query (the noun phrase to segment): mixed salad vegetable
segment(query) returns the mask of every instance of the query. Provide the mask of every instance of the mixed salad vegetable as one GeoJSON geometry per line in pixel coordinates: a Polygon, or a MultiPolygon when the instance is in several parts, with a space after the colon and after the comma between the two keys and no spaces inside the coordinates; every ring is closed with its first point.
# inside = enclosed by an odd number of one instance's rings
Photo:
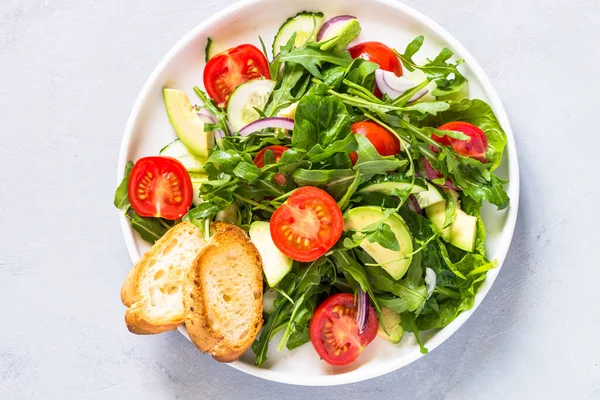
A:
{"type": "Polygon", "coordinates": [[[425,39],[419,35],[401,52],[378,42],[365,42],[348,47],[362,31],[358,19],[341,15],[323,23],[323,13],[303,12],[287,20],[274,38],[271,59],[261,38],[262,50],[248,43],[213,55],[214,44],[209,39],[203,89],[193,88],[200,101],[194,106],[182,90],[164,89],[165,107],[178,138],[160,151],[160,155],[130,162],[115,197],[115,205],[125,212],[133,228],[151,244],[181,219],[189,220],[208,233],[211,220],[222,220],[245,228],[262,256],[265,279],[265,325],[252,348],[259,366],[265,364],[268,347],[275,333],[284,332],[277,349],[293,349],[310,341],[321,358],[332,365],[350,364],[377,335],[397,344],[405,332],[414,333],[423,353],[428,352],[419,332],[446,326],[462,311],[473,307],[475,293],[494,263],[485,256],[485,228],[479,213],[484,200],[502,209],[510,204],[501,179],[492,172],[500,165],[507,138],[489,105],[481,100],[468,98],[468,83],[450,49],[444,48],[435,58],[419,63],[416,56],[425,39]]]}

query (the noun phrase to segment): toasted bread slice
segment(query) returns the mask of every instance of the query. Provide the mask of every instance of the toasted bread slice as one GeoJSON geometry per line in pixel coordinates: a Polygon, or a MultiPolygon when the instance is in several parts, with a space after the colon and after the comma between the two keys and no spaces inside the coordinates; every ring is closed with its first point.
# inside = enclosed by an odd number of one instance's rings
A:
{"type": "Polygon", "coordinates": [[[236,360],[251,346],[262,326],[263,299],[262,262],[258,251],[243,230],[233,225],[219,224],[209,243],[203,250],[188,273],[184,288],[185,323],[189,336],[199,350],[209,353],[218,361],[229,362],[236,360]]]}
{"type": "Polygon", "coordinates": [[[125,321],[129,330],[133,333],[140,334],[155,334],[175,329],[184,322],[184,313],[182,292],[183,282],[189,269],[193,264],[196,258],[206,244],[201,230],[189,222],[183,222],[173,227],[160,239],[153,246],[132,269],[128,274],[121,290],[121,298],[124,305],[128,307],[125,313],[125,321]]]}

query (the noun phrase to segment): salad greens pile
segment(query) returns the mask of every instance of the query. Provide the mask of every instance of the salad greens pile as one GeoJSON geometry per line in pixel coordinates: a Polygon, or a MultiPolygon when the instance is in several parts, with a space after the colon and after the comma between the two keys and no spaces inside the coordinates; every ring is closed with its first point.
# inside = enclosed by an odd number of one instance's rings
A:
{"type": "MultiPolygon", "coordinates": [[[[509,207],[509,199],[503,187],[506,181],[494,174],[502,159],[507,138],[490,106],[482,100],[465,98],[463,94],[467,80],[458,68],[463,60],[453,61],[453,52],[445,47],[435,58],[420,64],[414,60],[424,41],[421,35],[409,43],[403,52],[396,53],[406,71],[421,71],[424,80],[394,99],[374,95],[378,65],[360,58],[353,59],[345,48],[349,41],[347,37],[338,36],[324,42],[309,40],[298,47],[295,33],[268,66],[275,86],[264,107],[256,110],[261,118],[273,117],[291,107],[295,107],[293,132],[272,127],[243,137],[229,128],[227,111],[221,108],[198,87],[193,88],[203,107],[214,115],[215,122],[207,127],[225,133],[203,165],[207,178],[198,190],[201,201],[183,218],[204,227],[205,222],[224,218],[248,231],[253,221],[267,221],[298,187],[309,186],[323,189],[333,197],[343,213],[361,206],[379,206],[385,215],[383,219],[359,231],[347,230],[332,249],[315,261],[308,263],[294,261],[292,269],[271,291],[275,298],[260,335],[252,347],[259,367],[265,363],[270,342],[276,333],[284,332],[277,348],[293,349],[309,341],[309,323],[321,300],[334,293],[365,291],[378,315],[384,307],[399,313],[403,330],[414,334],[423,353],[428,352],[419,332],[447,326],[460,312],[472,308],[477,290],[495,264],[485,256],[485,228],[480,213],[484,200],[501,209],[509,207]],[[396,280],[359,245],[366,240],[391,250],[400,251],[400,245],[386,218],[399,214],[411,233],[413,244],[412,260],[405,275],[396,280]],[[487,137],[486,163],[459,154],[450,146],[440,144],[432,136],[469,139],[463,132],[436,129],[453,120],[468,122],[480,128],[487,137]],[[360,121],[373,121],[394,134],[400,140],[401,152],[394,156],[381,156],[368,139],[351,131],[351,125],[360,121]],[[465,251],[445,240],[443,231],[454,223],[458,208],[477,219],[474,251],[465,251]],[[445,201],[444,222],[436,225],[415,203],[414,186],[436,186],[445,201]],[[270,144],[289,147],[278,160],[271,151],[266,151],[263,168],[252,161],[259,151],[270,144]],[[405,184],[387,191],[362,190],[381,182],[401,182],[405,184]],[[435,86],[428,101],[408,102],[417,92],[435,86]],[[425,159],[440,174],[429,178],[424,166],[425,159]],[[354,165],[349,154],[358,155],[354,165]]],[[[127,196],[128,164],[126,178],[117,191],[114,205],[125,211],[134,229],[147,241],[153,242],[167,231],[174,222],[157,218],[140,217],[130,208],[127,196]]]]}

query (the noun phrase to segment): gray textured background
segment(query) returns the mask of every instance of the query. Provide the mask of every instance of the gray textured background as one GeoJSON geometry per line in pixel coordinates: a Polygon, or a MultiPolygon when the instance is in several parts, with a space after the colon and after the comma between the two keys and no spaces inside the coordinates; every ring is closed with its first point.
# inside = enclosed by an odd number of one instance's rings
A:
{"type": "Polygon", "coordinates": [[[405,398],[409,399],[600,398],[600,310],[597,299],[600,286],[600,263],[597,255],[600,220],[596,209],[599,198],[598,123],[600,4],[597,0],[478,0],[409,0],[405,2],[439,21],[475,55],[491,78],[505,104],[514,129],[521,163],[522,189],[521,211],[508,260],[487,299],[464,327],[433,353],[401,370],[368,382],[335,388],[302,388],[270,383],[243,374],[196,352],[192,345],[176,332],[150,337],[132,336],[124,327],[118,291],[130,263],[112,204],[118,150],[125,123],[134,101],[147,76],[170,47],[201,20],[229,4],[230,0],[171,1],[1,0],[0,11],[0,399],[207,398],[405,398]]]}

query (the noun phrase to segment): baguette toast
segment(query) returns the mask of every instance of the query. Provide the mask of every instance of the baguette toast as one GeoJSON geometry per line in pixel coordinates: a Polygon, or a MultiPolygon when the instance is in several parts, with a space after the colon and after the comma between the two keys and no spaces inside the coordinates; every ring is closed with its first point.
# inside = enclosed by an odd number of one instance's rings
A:
{"type": "Polygon", "coordinates": [[[121,289],[121,299],[124,305],[128,307],[125,313],[125,321],[128,328],[132,333],[141,334],[156,334],[175,329],[184,322],[184,313],[182,293],[183,282],[190,267],[206,243],[203,237],[201,230],[189,222],[183,222],[173,227],[160,239],[153,246],[129,272],[121,289]]]}
{"type": "Polygon", "coordinates": [[[203,249],[189,270],[184,284],[183,297],[186,327],[190,338],[199,350],[208,353],[220,362],[230,362],[235,360],[251,346],[262,326],[263,299],[262,262],[259,252],[242,229],[234,225],[220,224],[218,228],[208,244],[203,249]]]}

